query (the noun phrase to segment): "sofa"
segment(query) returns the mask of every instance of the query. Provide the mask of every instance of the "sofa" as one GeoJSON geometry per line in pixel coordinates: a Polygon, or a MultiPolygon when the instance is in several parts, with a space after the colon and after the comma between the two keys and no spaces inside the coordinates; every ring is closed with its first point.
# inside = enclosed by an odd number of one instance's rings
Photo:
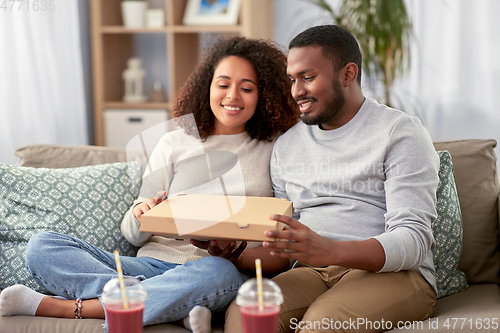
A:
{"type": "MultiPolygon", "coordinates": [[[[22,248],[32,234],[44,230],[53,230],[76,234],[90,241],[100,242],[111,250],[118,247],[122,253],[133,255],[135,250],[111,229],[104,229],[98,224],[102,221],[113,224],[116,230],[122,215],[138,192],[140,178],[147,161],[145,155],[139,152],[127,155],[124,150],[106,147],[80,146],[31,145],[17,149],[15,153],[21,160],[18,166],[5,166],[0,171],[0,197],[4,202],[0,209],[0,256],[4,263],[0,262],[0,289],[18,282],[36,288],[24,266],[22,248]],[[91,215],[93,226],[82,227],[78,217],[94,214],[96,210],[103,213],[96,217],[91,215]],[[49,201],[50,196],[62,194],[64,200],[49,201]],[[59,186],[62,181],[68,182],[69,186],[59,186]],[[101,199],[97,202],[91,201],[96,195],[101,199]],[[46,202],[44,207],[39,207],[40,202],[46,202]],[[66,213],[57,215],[62,208],[66,213]],[[101,202],[109,202],[101,208],[101,202]],[[116,179],[121,179],[121,183],[116,183],[116,179]]],[[[440,281],[440,296],[436,305],[435,317],[423,322],[402,322],[400,329],[407,331],[436,332],[500,332],[500,266],[499,183],[496,169],[495,140],[462,140],[435,143],[435,148],[440,154],[442,164],[451,156],[448,168],[440,170],[440,178],[448,177],[449,182],[438,189],[448,198],[456,197],[456,204],[445,204],[439,214],[443,216],[436,228],[435,237],[439,246],[436,251],[440,253],[435,259],[450,270],[440,281]]],[[[59,319],[22,316],[8,317],[0,316],[0,332],[12,333],[23,332],[43,333],[84,332],[103,332],[103,320],[83,319],[59,319]]],[[[181,327],[169,324],[146,326],[143,332],[189,332],[181,327]]],[[[223,314],[215,315],[214,332],[222,332],[223,314]]]]}

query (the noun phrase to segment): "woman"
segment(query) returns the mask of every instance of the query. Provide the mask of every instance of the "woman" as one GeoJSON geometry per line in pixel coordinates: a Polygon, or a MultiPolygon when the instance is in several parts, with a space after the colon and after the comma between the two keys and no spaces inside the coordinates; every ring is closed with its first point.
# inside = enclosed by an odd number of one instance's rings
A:
{"type": "MultiPolygon", "coordinates": [[[[290,94],[290,81],[286,75],[286,56],[270,42],[235,37],[217,42],[187,80],[179,95],[173,112],[183,130],[166,133],[152,152],[143,180],[139,197],[122,222],[122,233],[127,240],[140,248],[136,257],[121,257],[124,275],[140,277],[148,293],[144,311],[144,325],[171,322],[177,322],[195,332],[210,332],[211,311],[224,311],[248,277],[241,272],[254,270],[254,258],[261,257],[264,271],[272,275],[288,268],[288,261],[271,257],[268,250],[256,245],[246,249],[246,241],[237,247],[235,242],[215,242],[179,241],[141,232],[139,226],[142,215],[167,197],[183,193],[246,195],[251,196],[273,196],[269,173],[269,160],[274,141],[278,135],[292,126],[299,119],[296,104],[290,94]]],[[[113,255],[75,238],[51,232],[36,234],[29,242],[26,253],[27,266],[36,282],[59,297],[49,297],[19,285],[5,289],[0,296],[0,312],[4,315],[31,315],[72,318],[105,318],[105,312],[98,297],[105,283],[117,275],[113,255]]]]}

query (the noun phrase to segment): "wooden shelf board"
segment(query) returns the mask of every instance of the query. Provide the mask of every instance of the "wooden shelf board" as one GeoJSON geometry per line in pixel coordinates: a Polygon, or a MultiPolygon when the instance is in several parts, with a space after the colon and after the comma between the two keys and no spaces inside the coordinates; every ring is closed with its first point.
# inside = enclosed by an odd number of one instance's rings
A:
{"type": "Polygon", "coordinates": [[[124,34],[147,33],[164,33],[168,32],[181,33],[192,33],[215,32],[230,32],[239,33],[242,31],[242,27],[240,25],[234,26],[191,26],[178,25],[174,26],[165,27],[157,28],[128,28],[121,26],[102,26],[100,31],[104,34],[124,34]]]}
{"type": "Polygon", "coordinates": [[[232,32],[239,33],[242,31],[242,27],[239,25],[233,26],[235,25],[225,26],[192,26],[178,25],[173,26],[167,28],[169,30],[176,33],[187,33],[220,32],[232,32]]]}
{"type": "Polygon", "coordinates": [[[142,103],[127,103],[120,101],[110,101],[108,102],[104,102],[104,109],[165,109],[170,110],[172,107],[172,103],[165,102],[163,103],[148,102],[142,103]]]}
{"type": "Polygon", "coordinates": [[[103,26],[101,27],[101,31],[102,33],[111,34],[120,34],[141,33],[164,33],[168,32],[166,27],[156,28],[126,28],[122,26],[103,26]]]}

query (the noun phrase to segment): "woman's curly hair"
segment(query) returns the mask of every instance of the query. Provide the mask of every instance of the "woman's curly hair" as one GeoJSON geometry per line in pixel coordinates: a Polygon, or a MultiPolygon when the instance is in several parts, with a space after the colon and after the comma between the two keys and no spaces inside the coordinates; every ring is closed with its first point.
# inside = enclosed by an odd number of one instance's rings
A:
{"type": "MultiPolygon", "coordinates": [[[[299,119],[298,107],[291,94],[291,82],[286,73],[286,56],[273,41],[259,40],[242,37],[233,37],[220,40],[213,46],[191,74],[181,89],[173,110],[175,118],[192,113],[201,139],[204,140],[214,132],[214,115],[210,106],[210,88],[215,70],[222,59],[231,56],[236,56],[248,60],[256,71],[258,79],[258,104],[254,115],[246,124],[246,130],[250,137],[260,140],[270,140],[280,133],[284,132],[296,123],[299,119]]],[[[189,133],[194,124],[188,124],[185,120],[177,119],[179,125],[189,133]]]]}

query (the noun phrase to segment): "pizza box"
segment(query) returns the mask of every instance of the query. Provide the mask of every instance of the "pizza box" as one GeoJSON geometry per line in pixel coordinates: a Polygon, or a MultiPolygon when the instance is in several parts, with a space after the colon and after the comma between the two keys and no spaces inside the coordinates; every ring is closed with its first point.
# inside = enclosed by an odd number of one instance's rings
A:
{"type": "Polygon", "coordinates": [[[264,236],[264,231],[273,229],[282,230],[286,224],[268,219],[271,214],[277,214],[292,216],[293,212],[292,204],[289,200],[269,197],[208,195],[181,195],[168,198],[141,216],[140,231],[177,239],[216,240],[270,241],[275,240],[264,236]]]}

